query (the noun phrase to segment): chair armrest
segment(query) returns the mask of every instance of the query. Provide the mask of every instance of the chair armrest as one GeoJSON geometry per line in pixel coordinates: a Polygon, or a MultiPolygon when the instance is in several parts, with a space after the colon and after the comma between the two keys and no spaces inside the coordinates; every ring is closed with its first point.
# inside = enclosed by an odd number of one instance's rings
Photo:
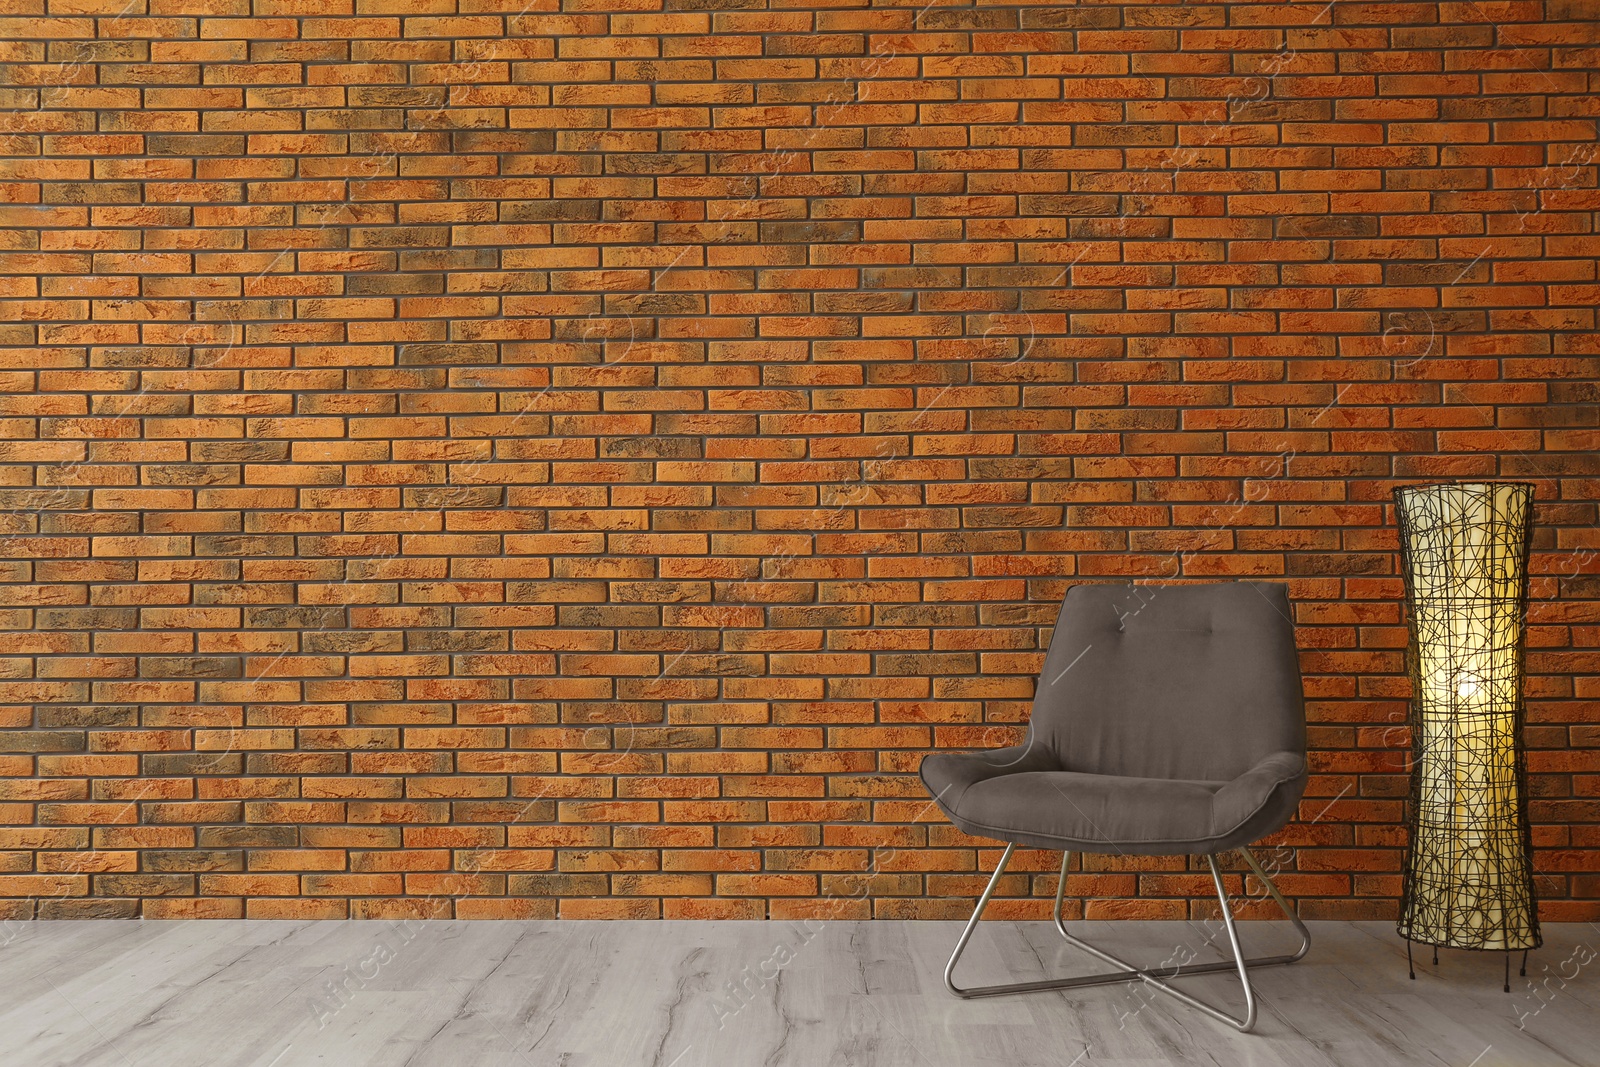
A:
{"type": "Polygon", "coordinates": [[[1284,823],[1290,817],[1303,792],[1308,774],[1304,754],[1282,751],[1266,756],[1245,772],[1223,786],[1213,797],[1213,832],[1220,836],[1233,830],[1258,813],[1271,802],[1284,807],[1284,823]]]}

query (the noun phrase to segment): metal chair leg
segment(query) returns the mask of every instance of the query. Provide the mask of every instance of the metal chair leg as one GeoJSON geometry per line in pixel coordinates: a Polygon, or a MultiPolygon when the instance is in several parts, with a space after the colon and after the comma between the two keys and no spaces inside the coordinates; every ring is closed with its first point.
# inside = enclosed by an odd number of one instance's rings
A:
{"type": "Polygon", "coordinates": [[[1254,1027],[1256,1008],[1247,968],[1288,964],[1303,958],[1310,946],[1309,932],[1248,849],[1239,849],[1251,868],[1301,936],[1301,945],[1295,953],[1244,959],[1220,873],[1213,855],[1207,856],[1233,954],[1232,960],[1200,964],[1180,964],[1143,968],[1131,964],[1071,935],[1063,922],[1062,911],[1066,874],[1070,853],[1064,853],[1053,910],[1053,920],[1059,934],[1071,944],[1121,969],[1110,973],[1018,983],[962,988],[954,982],[954,970],[1010,861],[1016,845],[1008,844],[956,945],[944,973],[945,986],[953,994],[964,999],[1140,981],[1244,1032],[1254,1027]],[[1231,1016],[1167,984],[1169,979],[1237,969],[1246,995],[1246,1013],[1242,1018],[1231,1016]]]}

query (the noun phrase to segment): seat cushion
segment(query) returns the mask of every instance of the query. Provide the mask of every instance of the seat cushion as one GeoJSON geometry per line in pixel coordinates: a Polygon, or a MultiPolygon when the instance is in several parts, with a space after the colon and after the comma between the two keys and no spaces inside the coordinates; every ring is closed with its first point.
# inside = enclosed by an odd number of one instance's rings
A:
{"type": "Polygon", "coordinates": [[[1214,853],[1244,845],[1281,827],[1293,813],[1305,785],[1304,759],[1289,753],[1275,754],[1230,782],[1114,776],[1059,770],[1053,758],[1035,745],[989,752],[931,755],[923,761],[920,774],[931,795],[954,824],[967,833],[1037,847],[1098,853],[1159,854],[1214,853]]]}

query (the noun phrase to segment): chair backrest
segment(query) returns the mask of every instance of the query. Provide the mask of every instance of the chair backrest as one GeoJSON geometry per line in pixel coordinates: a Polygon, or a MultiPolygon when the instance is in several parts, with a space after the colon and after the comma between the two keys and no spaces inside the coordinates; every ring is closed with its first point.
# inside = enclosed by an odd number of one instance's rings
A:
{"type": "Polygon", "coordinates": [[[1305,752],[1305,724],[1302,685],[1286,588],[1278,583],[1224,582],[1193,585],[1079,585],[1068,590],[1037,687],[1031,719],[1034,742],[1052,749],[1064,770],[1137,777],[1229,781],[1274,751],[1305,752]]]}

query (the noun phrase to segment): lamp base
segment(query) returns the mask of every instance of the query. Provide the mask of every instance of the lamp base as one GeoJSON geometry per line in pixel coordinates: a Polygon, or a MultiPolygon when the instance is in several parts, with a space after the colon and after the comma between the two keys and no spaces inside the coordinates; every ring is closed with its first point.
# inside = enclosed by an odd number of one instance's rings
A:
{"type": "Polygon", "coordinates": [[[1403,904],[1402,915],[1396,926],[1396,933],[1404,939],[1435,947],[1471,951],[1513,951],[1537,949],[1542,946],[1542,933],[1535,917],[1525,912],[1519,921],[1483,928],[1464,922],[1455,922],[1448,925],[1410,921],[1409,908],[1403,904]]]}
{"type": "MultiPolygon", "coordinates": [[[[1505,972],[1503,986],[1504,992],[1509,993],[1510,957],[1516,949],[1465,948],[1466,951],[1503,951],[1505,955],[1505,972]]],[[[1416,977],[1412,954],[1412,938],[1405,936],[1409,979],[1414,981],[1416,977]]],[[[1523,948],[1519,975],[1525,977],[1527,973],[1528,948],[1523,948]]],[[[1439,963],[1438,945],[1433,945],[1433,962],[1436,967],[1439,963]]],[[[1460,946],[1445,946],[1449,947],[1462,947],[1460,946]]]]}

